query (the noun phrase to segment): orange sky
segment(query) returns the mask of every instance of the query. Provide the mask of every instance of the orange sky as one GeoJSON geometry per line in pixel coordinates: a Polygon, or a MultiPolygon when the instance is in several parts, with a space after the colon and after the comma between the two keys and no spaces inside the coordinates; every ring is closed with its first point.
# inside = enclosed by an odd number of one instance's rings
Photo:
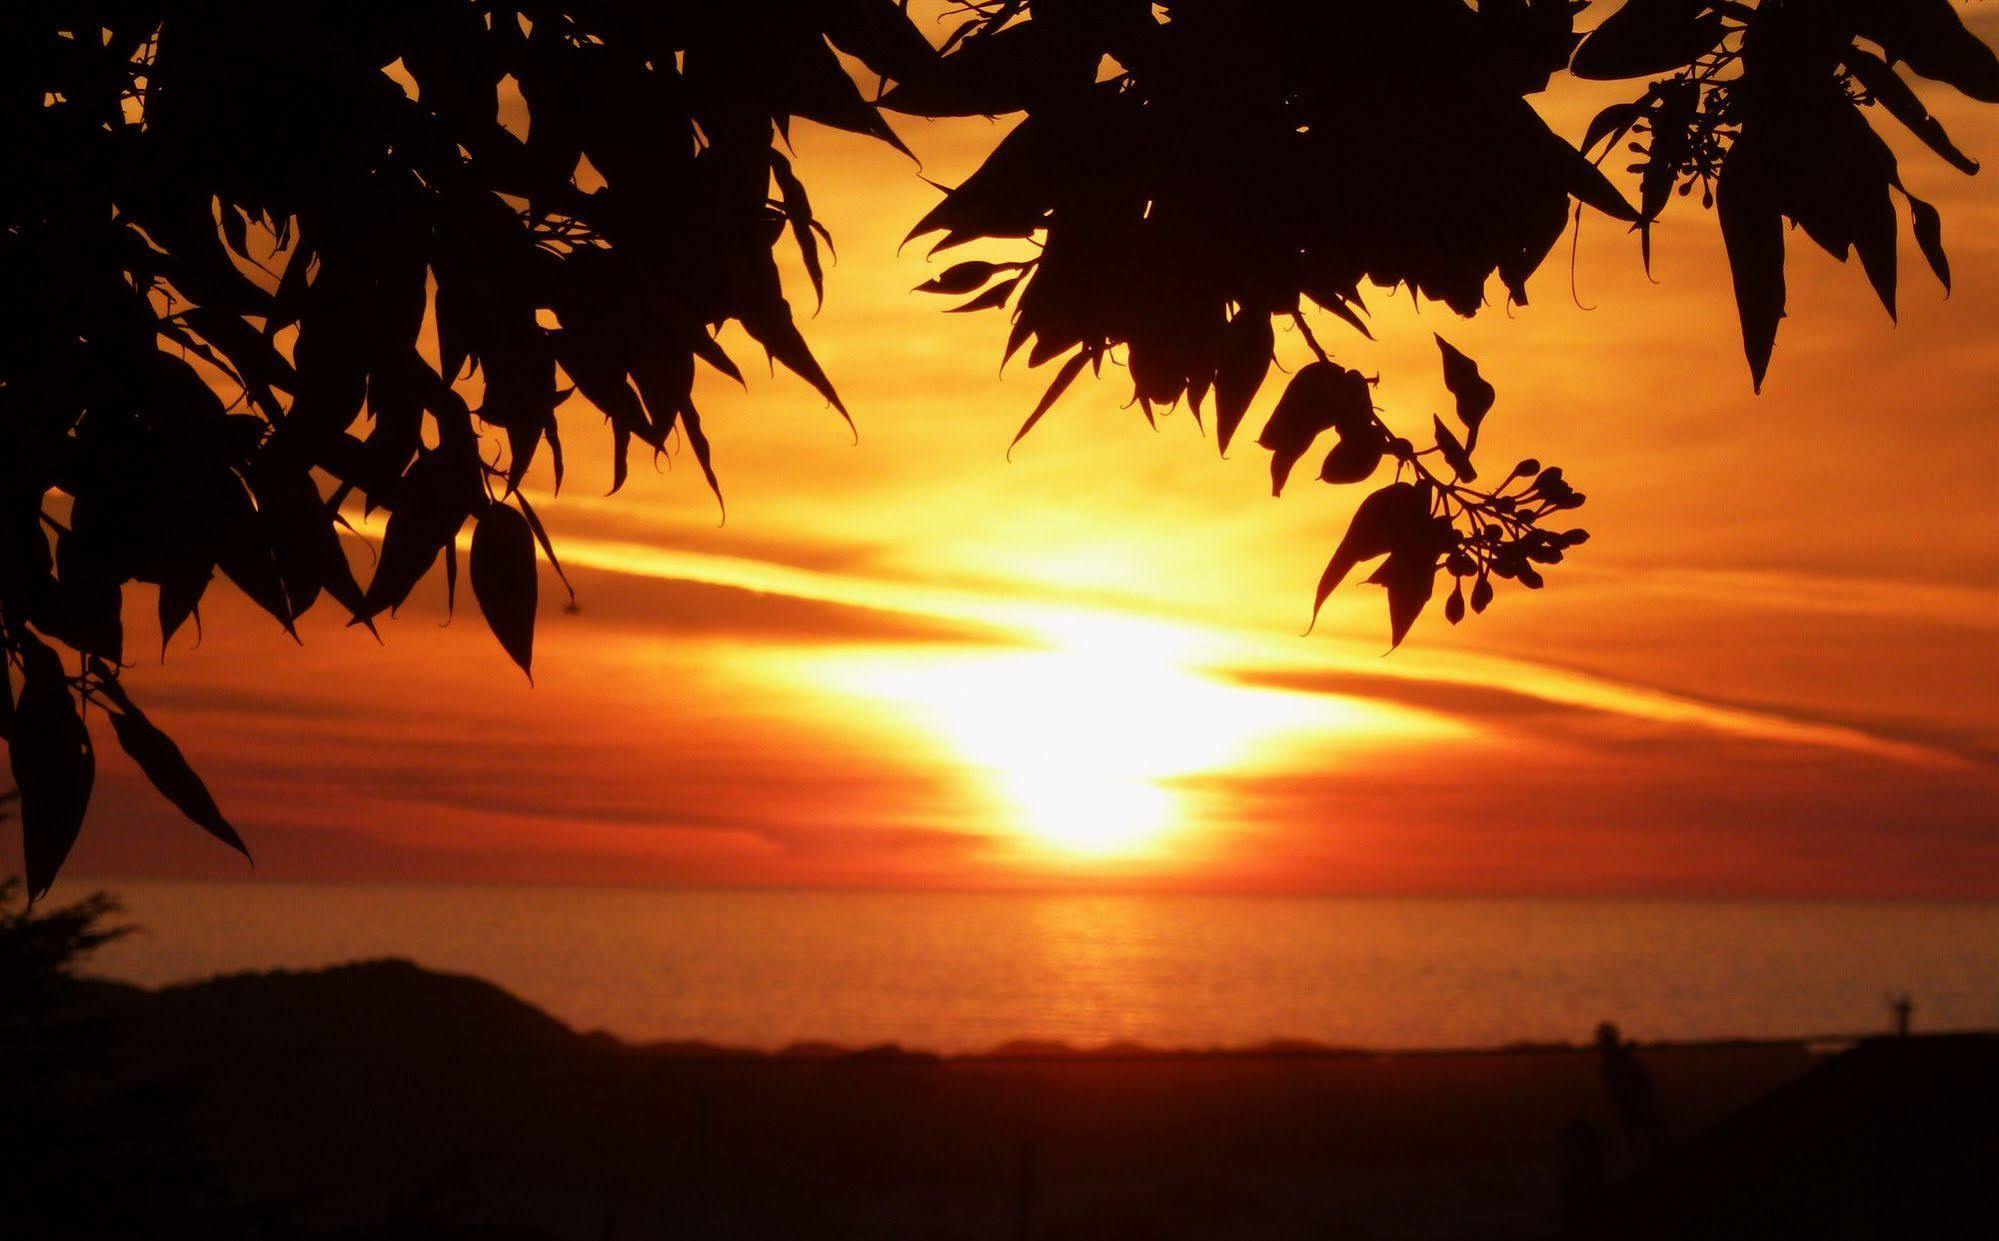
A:
{"type": "MultiPolygon", "coordinates": [[[[1791,306],[1765,395],[1752,397],[1711,218],[1683,202],[1660,232],[1654,285],[1639,268],[1636,243],[1600,217],[1585,223],[1573,304],[1566,261],[1553,260],[1530,287],[1533,306],[1468,321],[1376,293],[1375,344],[1328,322],[1319,333],[1345,364],[1387,375],[1377,400],[1413,434],[1442,403],[1431,330],[1476,356],[1501,390],[1484,453],[1559,461],[1592,499],[1582,518],[1596,538],[1538,594],[1504,593],[1489,615],[1454,631],[1432,614],[1391,657],[1379,592],[1349,587],[1311,638],[1301,637],[1313,583],[1361,490],[1301,486],[1273,501],[1263,456],[1245,443],[1224,463],[1184,413],[1149,431],[1118,374],[1083,385],[1006,461],[1006,444],[1046,380],[1017,366],[995,378],[1004,326],[998,315],[950,316],[911,289],[938,269],[897,242],[935,195],[893,151],[801,124],[798,161],[840,250],[823,313],[803,326],[860,425],[860,443],[806,387],[782,374],[700,393],[730,508],[725,527],[691,460],[645,471],[608,501],[608,436],[579,399],[562,412],[572,471],[561,497],[538,501],[579,590],[581,612],[565,616],[548,576],[533,689],[511,667],[470,606],[446,629],[437,581],[374,640],[315,615],[301,650],[223,589],[211,593],[204,641],[189,632],[127,682],[197,762],[258,855],[258,877],[989,887],[1089,886],[1354,892],[1613,892],[1999,895],[1999,352],[1999,190],[1898,141],[1909,188],[1942,207],[1958,291],[1946,302],[1905,240],[1902,324],[1891,327],[1860,276],[1797,240],[1791,306]]],[[[174,817],[107,746],[91,823],[67,875],[240,875],[241,862],[174,817]]],[[[960,178],[1000,132],[993,123],[897,121],[932,179],[960,178]]],[[[1931,92],[1961,147],[1999,159],[1999,114],[1931,92]]],[[[1543,101],[1564,133],[1578,136],[1591,108],[1581,96],[1543,101]]],[[[128,595],[133,651],[152,649],[151,602],[128,595]]]]}

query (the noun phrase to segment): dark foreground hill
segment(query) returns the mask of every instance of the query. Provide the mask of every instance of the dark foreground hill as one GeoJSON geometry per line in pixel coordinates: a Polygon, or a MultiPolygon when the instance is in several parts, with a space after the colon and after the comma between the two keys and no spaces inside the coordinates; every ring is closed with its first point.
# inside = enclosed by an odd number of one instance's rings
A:
{"type": "MultiPolygon", "coordinates": [[[[104,986],[93,1001],[120,1031],[122,1074],[183,1087],[214,1163],[237,1199],[272,1204],[316,1235],[426,1237],[1019,1239],[1527,1238],[1560,1236],[1579,1201],[1602,1236],[1716,1237],[1716,1218],[1758,1218],[1757,1237],[1910,1236],[1783,1226],[1813,1221],[1813,1177],[1835,1170],[1848,1187],[1908,1176],[1910,1163],[1836,1136],[1866,1133],[1891,1111],[1899,1134],[1924,1132],[1926,1110],[1946,1102],[1990,1139],[1999,1107],[1993,1091],[1999,1048],[1990,1040],[1904,1040],[1832,1056],[1792,1043],[1662,1046],[1637,1053],[1659,1099],[1657,1130],[1630,1132],[1591,1048],[1379,1055],[1291,1046],[1237,1054],[1069,1053],[1042,1046],[971,1059],[817,1048],[771,1057],[695,1047],[641,1048],[577,1032],[489,985],[387,960],[307,973],[244,975],[154,992],[104,986]],[[1754,1216],[1763,1200],[1780,1192],[1785,1216],[1754,1216]]],[[[1979,1207],[1982,1179],[1926,1148],[1937,1171],[1918,1187],[1952,1212],[1979,1207]]]]}

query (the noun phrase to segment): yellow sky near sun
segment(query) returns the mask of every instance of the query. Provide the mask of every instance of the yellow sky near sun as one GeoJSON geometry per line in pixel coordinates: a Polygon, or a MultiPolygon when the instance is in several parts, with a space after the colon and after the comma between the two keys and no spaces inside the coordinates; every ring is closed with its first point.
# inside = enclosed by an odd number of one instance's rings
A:
{"type": "MultiPolygon", "coordinates": [[[[1501,392],[1483,454],[1558,461],[1592,498],[1580,518],[1596,537],[1537,594],[1504,593],[1490,614],[1455,630],[1431,614],[1392,657],[1380,592],[1349,587],[1310,638],[1301,636],[1318,571],[1362,491],[1300,484],[1271,499],[1265,457],[1245,442],[1224,462],[1183,410],[1148,430],[1119,372],[1082,384],[1007,460],[1006,445],[1048,374],[998,366],[1005,321],[909,292],[939,269],[901,235],[936,197],[913,164],[885,148],[802,123],[797,161],[840,251],[820,314],[795,263],[788,284],[808,338],[857,418],[860,440],[801,382],[763,371],[739,332],[724,339],[750,376],[748,392],[710,375],[697,391],[729,502],[726,526],[690,461],[661,462],[608,500],[608,436],[580,400],[562,412],[572,474],[561,495],[537,500],[578,585],[581,611],[566,616],[547,574],[535,689],[528,688],[470,614],[444,629],[437,582],[374,642],[318,617],[298,650],[229,599],[211,602],[207,637],[132,675],[258,848],[263,875],[643,882],[1034,886],[1068,884],[1353,891],[1999,892],[1999,657],[1998,387],[1999,192],[1898,141],[1909,187],[1942,207],[1958,290],[1946,301],[1905,242],[1901,325],[1889,324],[1858,273],[1794,242],[1791,309],[1764,396],[1751,395],[1711,216],[1682,202],[1661,231],[1651,280],[1631,239],[1601,217],[1585,222],[1573,275],[1560,255],[1531,284],[1532,305],[1465,320],[1376,291],[1373,343],[1329,323],[1319,333],[1344,363],[1386,377],[1376,399],[1412,433],[1444,405],[1432,330],[1474,355],[1501,392]]],[[[197,834],[172,827],[132,774],[109,762],[78,872],[235,873],[197,834]]],[[[949,183],[969,172],[1005,123],[897,121],[927,177],[949,183]]],[[[1999,156],[1999,115],[1933,91],[1940,115],[1973,155],[1999,156]]],[[[1545,100],[1559,130],[1578,136],[1600,91],[1545,100]]]]}

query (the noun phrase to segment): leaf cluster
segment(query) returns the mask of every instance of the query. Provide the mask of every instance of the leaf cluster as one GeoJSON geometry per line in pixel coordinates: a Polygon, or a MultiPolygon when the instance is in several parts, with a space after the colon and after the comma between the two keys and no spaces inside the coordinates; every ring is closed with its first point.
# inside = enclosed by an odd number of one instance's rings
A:
{"type": "Polygon", "coordinates": [[[80,827],[96,766],[84,710],[97,704],[143,772],[194,822],[238,848],[242,844],[177,750],[119,689],[125,588],[151,585],[166,639],[197,617],[210,583],[224,577],[289,631],[326,597],[358,625],[394,611],[441,561],[455,594],[459,541],[469,535],[473,595],[508,656],[528,670],[537,604],[537,545],[553,565],[555,550],[520,485],[538,460],[564,474],[557,408],[578,392],[608,420],[617,485],[635,443],[660,454],[684,443],[714,487],[711,447],[692,394],[698,367],[743,379],[716,333],[732,323],[842,412],[839,397],[795,325],[774,251],[795,244],[817,292],[824,235],[784,145],[797,116],[901,145],[840,60],[845,52],[881,75],[909,75],[935,55],[893,0],[665,5],[608,0],[455,0],[403,5],[160,0],[20,0],[0,15],[0,115],[10,173],[0,185],[0,298],[21,309],[0,359],[0,647],[8,667],[1,716],[22,798],[30,892],[45,892],[80,827]],[[379,511],[387,518],[373,572],[358,575],[340,533],[349,513],[379,511]]]}
{"type": "Polygon", "coordinates": [[[1699,191],[1704,205],[1715,209],[1730,260],[1746,355],[1758,388],[1765,379],[1788,297],[1785,278],[1787,223],[1843,263],[1854,254],[1890,316],[1897,312],[1898,195],[1906,207],[1913,236],[1937,279],[1948,289],[1951,280],[1938,211],[1904,186],[1896,158],[1870,116],[1899,124],[1961,173],[1979,171],[1923,101],[1909,75],[1943,83],[1978,101],[1999,103],[1999,58],[1969,30],[1948,0],[1629,0],[1583,41],[1572,69],[1588,79],[1654,78],[1639,98],[1604,109],[1585,135],[1584,150],[1627,148],[1640,179],[1641,229],[1649,258],[1651,228],[1674,199],[1699,191]]]}

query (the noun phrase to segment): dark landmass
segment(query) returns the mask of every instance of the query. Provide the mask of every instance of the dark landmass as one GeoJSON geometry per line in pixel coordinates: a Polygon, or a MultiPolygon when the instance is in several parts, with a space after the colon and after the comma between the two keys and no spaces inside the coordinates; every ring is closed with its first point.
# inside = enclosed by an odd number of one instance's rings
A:
{"type": "Polygon", "coordinates": [[[1387,1054],[1286,1043],[1222,1053],[1015,1044],[978,1057],[805,1045],[768,1055],[688,1043],[639,1046],[577,1031],[486,983],[383,960],[312,972],[241,975],[154,991],[92,983],[89,1000],[120,1030],[120,1071],[134,1081],[173,1082],[195,1100],[195,1123],[237,1199],[278,1204],[317,1234],[378,1237],[1058,1239],[1720,1237],[1989,1237],[1993,1214],[1953,1232],[1984,1209],[1999,1112],[1999,1040],[1971,1036],[1870,1041],[1844,1053],[1797,1041],[1661,1045],[1632,1054],[1658,1101],[1656,1124],[1633,1126],[1594,1046],[1387,1054]],[[1844,1190],[1815,1196],[1811,1185],[1830,1171],[1844,1190]]]}

